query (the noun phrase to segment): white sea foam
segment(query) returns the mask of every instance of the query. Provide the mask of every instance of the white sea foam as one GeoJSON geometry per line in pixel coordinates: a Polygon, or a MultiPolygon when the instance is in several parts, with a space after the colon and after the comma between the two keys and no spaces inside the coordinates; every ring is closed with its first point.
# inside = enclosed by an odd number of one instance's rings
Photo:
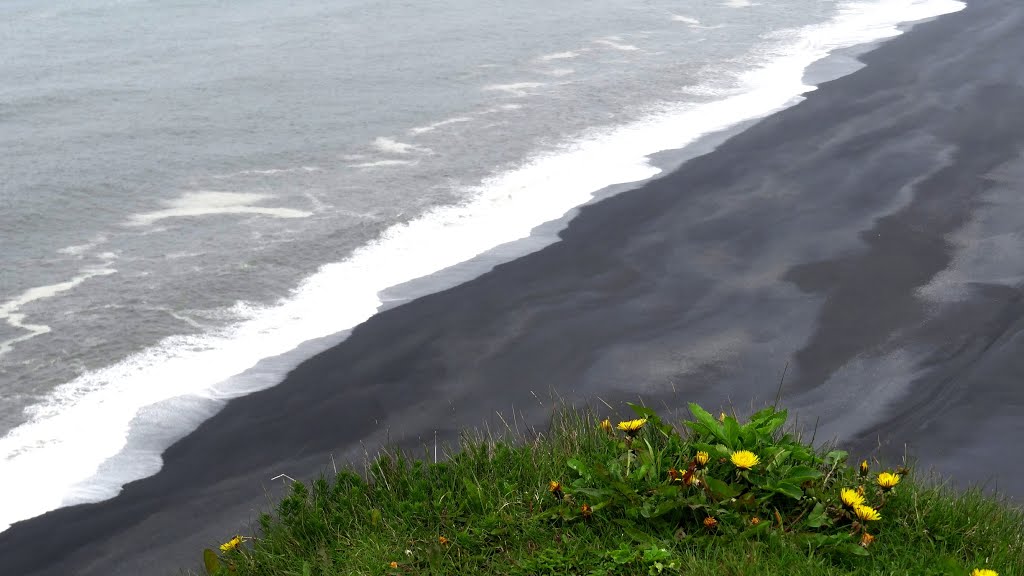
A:
{"type": "Polygon", "coordinates": [[[705,30],[711,30],[726,27],[722,24],[712,25],[703,25],[698,19],[683,15],[675,14],[671,14],[671,18],[673,21],[685,23],[690,28],[705,30]]]}
{"type": "Polygon", "coordinates": [[[595,39],[594,43],[610,47],[617,50],[624,51],[639,51],[640,49],[635,45],[623,43],[621,38],[613,36],[596,40],[595,39]]]}
{"type": "Polygon", "coordinates": [[[299,166],[301,167],[287,168],[259,169],[244,170],[228,174],[214,175],[213,177],[219,179],[226,179],[240,176],[257,175],[271,175],[288,174],[300,172],[316,172],[322,170],[318,167],[314,166],[299,166]]]}
{"type": "Polygon", "coordinates": [[[749,0],[726,0],[722,3],[726,6],[736,8],[748,7],[752,6],[759,5],[749,0]]]}
{"type": "Polygon", "coordinates": [[[555,150],[533,156],[516,169],[490,177],[473,190],[472,199],[459,206],[436,209],[412,221],[389,228],[378,240],[355,251],[346,261],[325,265],[276,305],[264,308],[238,306],[235,312],[244,319],[227,328],[203,335],[174,337],[108,368],[89,372],[58,389],[30,411],[31,420],[0,439],[4,494],[18,494],[0,509],[0,527],[63,505],[112,497],[124,482],[158,471],[162,446],[131,450],[132,465],[108,466],[97,476],[97,470],[125,449],[130,424],[138,414],[140,427],[196,426],[196,416],[179,418],[173,411],[149,414],[171,398],[220,401],[275,384],[276,379],[263,374],[256,380],[237,377],[263,359],[287,353],[306,341],[338,333],[371,317],[381,304],[379,291],[454,265],[504,243],[528,237],[535,226],[556,219],[592,198],[594,192],[616,182],[638,181],[657,174],[646,158],[657,151],[684,147],[703,135],[763,116],[799,101],[802,94],[814,88],[803,83],[804,69],[830,50],[898,35],[898,24],[961,10],[965,4],[952,0],[888,0],[850,5],[830,22],[797,30],[764,55],[759,68],[743,76],[745,91],[707,104],[667,104],[643,120],[612,129],[591,132],[555,150]],[[156,418],[175,417],[171,424],[156,418]]]}
{"type": "Polygon", "coordinates": [[[698,19],[682,15],[676,14],[671,15],[673,21],[682,22],[694,26],[698,26],[701,24],[698,19]]]}
{"type": "MultiPolygon", "coordinates": [[[[15,345],[51,331],[50,326],[42,324],[32,324],[26,322],[26,314],[21,311],[24,306],[33,302],[50,298],[71,290],[91,278],[115,273],[117,270],[107,267],[96,267],[83,270],[76,276],[66,281],[49,285],[30,288],[18,296],[0,304],[0,320],[24,333],[9,339],[0,342],[0,357],[11,351],[15,345]]],[[[107,260],[113,259],[114,254],[110,254],[107,260]]]]}
{"type": "Polygon", "coordinates": [[[555,68],[553,69],[543,70],[542,73],[551,76],[557,77],[561,77],[573,74],[575,71],[570,68],[555,68]]]}
{"type": "Polygon", "coordinates": [[[415,127],[409,130],[409,133],[413,135],[419,135],[425,133],[431,132],[439,128],[453,124],[473,121],[472,118],[461,116],[440,121],[420,127],[415,127]]]}
{"type": "Polygon", "coordinates": [[[371,168],[388,167],[413,165],[417,164],[417,161],[413,160],[384,159],[375,161],[364,162],[348,165],[349,167],[354,168],[367,169],[371,168]]]}
{"type": "Polygon", "coordinates": [[[91,240],[82,244],[68,246],[60,249],[57,252],[63,255],[74,256],[83,256],[85,253],[103,243],[106,242],[106,237],[101,235],[95,237],[91,240]]]}
{"type": "Polygon", "coordinates": [[[427,148],[421,147],[416,145],[400,142],[388,137],[378,137],[373,141],[373,146],[382,152],[402,155],[416,153],[429,153],[432,151],[427,148]]]}
{"type": "Polygon", "coordinates": [[[273,197],[267,194],[209,191],[188,192],[180,197],[165,203],[167,208],[151,212],[133,215],[127,224],[135,226],[145,226],[169,218],[195,217],[231,214],[251,214],[282,218],[301,218],[311,216],[311,212],[287,208],[259,206],[255,205],[273,197]]]}
{"type": "Polygon", "coordinates": [[[544,86],[544,83],[534,82],[518,82],[520,83],[500,84],[489,85],[482,88],[485,91],[493,91],[504,92],[517,97],[523,97],[533,94],[532,90],[544,86]]]}
{"type": "Polygon", "coordinates": [[[539,57],[539,60],[544,61],[549,61],[556,60],[577,58],[582,51],[565,51],[561,52],[553,53],[545,55],[539,57]]]}

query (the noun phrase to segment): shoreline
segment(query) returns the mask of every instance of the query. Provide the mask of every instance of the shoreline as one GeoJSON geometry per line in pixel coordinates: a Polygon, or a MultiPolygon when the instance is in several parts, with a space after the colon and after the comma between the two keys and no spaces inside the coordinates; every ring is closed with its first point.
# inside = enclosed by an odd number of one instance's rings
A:
{"type": "MultiPolygon", "coordinates": [[[[928,22],[860,57],[869,66],[812,91],[805,102],[763,120],[713,151],[630,192],[586,205],[560,234],[562,241],[497,267],[472,281],[378,313],[340,345],[305,362],[275,387],[237,400],[166,452],[159,474],[131,484],[114,500],[62,509],[15,525],[0,535],[0,557],[19,574],[149,574],[199,558],[199,551],[268,505],[281,484],[266,481],[281,473],[305,478],[337,461],[354,461],[389,438],[416,449],[433,436],[452,441],[463,427],[478,427],[496,411],[519,413],[528,424],[543,424],[550,390],[570,400],[644,398],[722,404],[770,401],[786,358],[795,353],[795,377],[787,381],[783,404],[822,417],[854,413],[824,427],[864,450],[874,435],[923,440],[922,447],[955,463],[982,440],[955,428],[948,435],[961,437],[960,449],[916,430],[972,388],[955,382],[920,403],[903,401],[914,390],[984,366],[1007,382],[1013,374],[1013,321],[1024,316],[1013,288],[994,286],[949,314],[929,318],[915,300],[916,291],[955,260],[945,237],[964,227],[981,204],[984,176],[1013,158],[1024,141],[1024,123],[1009,117],[992,119],[991,110],[1019,110],[1024,98],[1011,88],[951,94],[941,90],[1004,80],[978,65],[1002,54],[1000,74],[1021,69],[1012,59],[1021,46],[1021,9],[1006,1],[994,1],[928,22]],[[891,389],[859,390],[864,398],[887,400],[857,412],[857,397],[831,398],[854,380],[840,377],[859,356],[885,355],[861,368],[864,375],[886,373],[891,389]],[[942,377],[920,382],[920,365],[947,350],[954,335],[963,341],[942,377]],[[1007,358],[979,361],[1003,337],[1007,358]],[[950,192],[949,181],[972,191],[969,199],[950,192]],[[917,335],[902,347],[892,334],[917,335]],[[911,345],[935,349],[916,358],[911,345]],[[978,325],[964,331],[967,315],[978,325]],[[940,117],[955,109],[962,117],[940,117]],[[864,303],[884,304],[872,312],[864,303]]],[[[974,409],[981,415],[999,410],[981,400],[974,409]]],[[[1003,463],[1002,475],[1014,479],[1013,463],[1003,463]]],[[[1007,492],[1024,496],[1020,479],[1007,492]]],[[[995,399],[1015,391],[988,389],[995,399]]],[[[1013,427],[1010,416],[996,422],[1013,427]]]]}

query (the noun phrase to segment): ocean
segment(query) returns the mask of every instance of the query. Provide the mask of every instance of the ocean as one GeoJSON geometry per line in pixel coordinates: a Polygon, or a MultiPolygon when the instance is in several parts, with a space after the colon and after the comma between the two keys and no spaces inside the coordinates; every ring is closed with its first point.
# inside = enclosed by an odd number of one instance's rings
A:
{"type": "Polygon", "coordinates": [[[451,0],[431,4],[312,1],[225,3],[129,0],[42,1],[8,0],[0,5],[0,272],[0,528],[65,505],[109,499],[127,482],[159,471],[162,451],[236,397],[277,384],[297,363],[338,341],[382,307],[466,280],[487,267],[440,273],[486,252],[510,259],[539,245],[523,241],[547,222],[558,221],[611,185],[643,181],[668,168],[650,158],[795,104],[814,84],[856,69],[850,49],[900,34],[902,25],[962,9],[955,0],[591,1],[494,3],[451,0]],[[415,289],[393,290],[425,276],[415,289]]]}

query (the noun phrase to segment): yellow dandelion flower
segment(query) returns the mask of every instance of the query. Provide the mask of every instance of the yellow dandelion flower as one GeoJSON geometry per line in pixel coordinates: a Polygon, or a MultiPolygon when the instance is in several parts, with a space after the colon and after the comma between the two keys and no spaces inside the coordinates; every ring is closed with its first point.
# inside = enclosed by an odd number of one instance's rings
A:
{"type": "Polygon", "coordinates": [[[987,569],[975,569],[971,571],[971,576],[999,576],[997,572],[993,570],[987,569]]]}
{"type": "Polygon", "coordinates": [[[743,450],[745,451],[733,452],[730,458],[732,462],[737,468],[745,470],[749,469],[757,465],[760,461],[758,456],[752,452],[743,450]]]}
{"type": "Polygon", "coordinates": [[[864,501],[863,495],[857,491],[846,488],[841,489],[841,499],[844,506],[850,509],[852,509],[859,505],[863,505],[864,501]]]}
{"type": "Polygon", "coordinates": [[[389,563],[390,568],[394,569],[398,568],[398,564],[397,561],[393,561],[389,563]]]}
{"type": "Polygon", "coordinates": [[[752,520],[750,521],[751,525],[756,526],[760,523],[760,519],[756,516],[750,519],[752,520]]]}
{"type": "Polygon", "coordinates": [[[550,480],[548,487],[549,491],[558,499],[561,500],[563,497],[562,485],[557,480],[550,480]]]}
{"type": "Polygon", "coordinates": [[[637,419],[619,422],[617,426],[619,430],[625,431],[627,435],[634,436],[643,428],[648,419],[644,418],[642,419],[637,419]]]}
{"type": "Polygon", "coordinates": [[[869,472],[869,465],[867,460],[863,460],[860,465],[859,470],[861,477],[866,477],[869,472]]]}
{"type": "Polygon", "coordinates": [[[861,537],[860,544],[862,547],[867,548],[875,540],[874,536],[866,532],[864,532],[861,537]]]}
{"type": "Polygon", "coordinates": [[[875,509],[869,506],[861,504],[853,506],[854,511],[859,519],[863,521],[877,521],[881,519],[880,513],[875,509]]]}
{"type": "Polygon", "coordinates": [[[599,426],[601,430],[605,431],[607,433],[613,433],[613,427],[611,423],[610,419],[606,418],[601,421],[599,426]]]}
{"type": "Polygon", "coordinates": [[[901,478],[899,475],[887,472],[883,472],[878,475],[877,483],[882,490],[886,492],[890,491],[900,482],[901,478]]]}
{"type": "Polygon", "coordinates": [[[698,467],[702,468],[708,464],[709,458],[709,454],[705,451],[698,451],[695,456],[694,460],[698,467]]]}
{"type": "Polygon", "coordinates": [[[707,529],[712,530],[716,528],[719,522],[713,517],[709,516],[703,520],[703,524],[707,529]]]}
{"type": "Polygon", "coordinates": [[[236,535],[227,542],[220,545],[220,550],[225,553],[235,550],[238,546],[242,543],[243,539],[240,535],[236,535]]]}
{"type": "Polygon", "coordinates": [[[449,544],[449,540],[445,537],[443,536],[439,536],[439,544],[443,545],[447,545],[449,544]]]}
{"type": "Polygon", "coordinates": [[[584,502],[581,507],[581,514],[585,519],[589,519],[593,514],[593,510],[591,506],[584,502]]]}

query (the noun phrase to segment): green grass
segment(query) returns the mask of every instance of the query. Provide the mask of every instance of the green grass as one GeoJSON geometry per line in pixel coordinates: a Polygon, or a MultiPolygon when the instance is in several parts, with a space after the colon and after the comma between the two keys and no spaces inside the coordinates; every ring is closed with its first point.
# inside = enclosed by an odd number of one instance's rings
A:
{"type": "Polygon", "coordinates": [[[437,464],[395,453],[381,456],[360,472],[349,470],[307,485],[297,483],[272,514],[262,515],[254,534],[232,551],[205,551],[208,572],[239,575],[501,575],[505,574],[556,575],[666,574],[795,576],[833,574],[965,575],[977,568],[993,569],[1002,576],[1024,575],[1024,516],[1021,511],[976,490],[958,493],[904,469],[901,483],[886,494],[875,483],[879,467],[863,478],[841,450],[816,451],[781,429],[787,414],[767,408],[743,423],[730,416],[722,421],[691,405],[695,420],[678,427],[661,421],[651,410],[633,406],[646,423],[633,440],[618,430],[607,431],[592,414],[566,410],[555,418],[547,432],[524,437],[467,436],[457,452],[437,464]],[[881,520],[861,523],[840,501],[840,490],[864,485],[866,502],[880,509],[881,520]],[[737,450],[753,451],[761,461],[749,471],[738,470],[729,456],[737,450]],[[866,548],[859,545],[864,530],[876,537],[866,548]],[[705,468],[694,457],[700,449],[710,455],[705,468]],[[699,482],[688,485],[681,477],[688,469],[699,482]],[[709,516],[717,521],[713,529],[704,524],[709,516]],[[551,480],[559,481],[561,490],[551,491],[551,480]]]}

